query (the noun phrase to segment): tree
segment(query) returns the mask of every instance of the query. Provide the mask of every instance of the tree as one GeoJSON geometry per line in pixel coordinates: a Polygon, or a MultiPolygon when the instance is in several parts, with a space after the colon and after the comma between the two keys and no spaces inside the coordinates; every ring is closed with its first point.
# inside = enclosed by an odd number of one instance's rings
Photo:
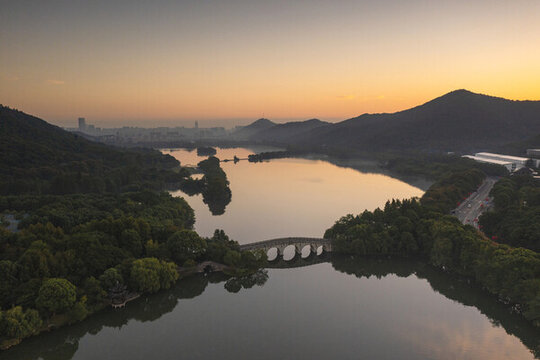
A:
{"type": "Polygon", "coordinates": [[[17,286],[18,282],[18,268],[17,264],[11,261],[7,260],[1,260],[0,263],[0,307],[5,306],[11,301],[13,300],[13,292],[17,286]]]}
{"type": "Polygon", "coordinates": [[[241,254],[238,252],[233,250],[229,250],[225,255],[223,258],[223,260],[226,265],[233,266],[237,266],[240,264],[241,260],[241,254]]]}
{"type": "Polygon", "coordinates": [[[92,306],[101,304],[104,300],[106,298],[107,294],[103,289],[101,285],[100,281],[93,277],[90,277],[84,280],[83,287],[83,291],[86,295],[88,300],[88,304],[90,307],[92,306]]]}
{"type": "Polygon", "coordinates": [[[86,306],[87,299],[86,296],[83,296],[80,301],[74,304],[74,305],[71,309],[68,314],[69,320],[70,318],[69,322],[72,323],[78,322],[84,320],[88,315],[88,310],[86,306]]]}
{"type": "Polygon", "coordinates": [[[34,277],[48,277],[50,274],[50,264],[52,261],[52,256],[46,244],[41,241],[34,241],[24,253],[19,260],[19,262],[21,273],[21,279],[28,280],[34,277]]]}
{"type": "Polygon", "coordinates": [[[38,308],[54,314],[60,312],[68,310],[75,304],[76,298],[76,287],[72,283],[65,279],[59,278],[52,278],[45,281],[41,287],[38,296],[36,300],[36,304],[38,308]]]}
{"type": "Polygon", "coordinates": [[[156,292],[163,288],[169,288],[178,278],[178,273],[173,263],[161,261],[155,258],[144,258],[133,261],[130,277],[132,286],[139,291],[144,292],[156,292]]]}
{"type": "Polygon", "coordinates": [[[124,280],[122,276],[118,270],[114,268],[109,268],[101,275],[99,279],[102,287],[104,289],[107,291],[117,284],[118,283],[123,284],[124,280]]]}
{"type": "Polygon", "coordinates": [[[42,322],[37,311],[33,309],[29,309],[23,312],[22,307],[20,306],[16,306],[4,312],[0,312],[0,337],[5,336],[11,339],[22,339],[38,332],[42,322]]]}
{"type": "Polygon", "coordinates": [[[127,229],[122,232],[120,237],[119,242],[120,247],[129,251],[133,256],[138,257],[141,255],[143,247],[141,238],[138,232],[132,229],[127,229]]]}
{"type": "Polygon", "coordinates": [[[174,283],[178,279],[179,275],[176,269],[176,265],[174,263],[161,261],[160,263],[161,267],[159,273],[160,281],[160,285],[161,289],[169,289],[174,283]]]}
{"type": "Polygon", "coordinates": [[[186,260],[191,259],[195,260],[205,253],[207,246],[206,241],[199,236],[196,232],[189,230],[181,230],[171,235],[167,241],[167,247],[171,255],[172,260],[179,264],[183,264],[186,260]]]}

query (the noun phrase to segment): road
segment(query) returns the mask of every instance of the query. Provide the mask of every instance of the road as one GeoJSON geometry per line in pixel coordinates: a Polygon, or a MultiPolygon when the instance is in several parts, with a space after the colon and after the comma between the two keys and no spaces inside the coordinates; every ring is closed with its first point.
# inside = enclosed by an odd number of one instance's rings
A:
{"type": "Polygon", "coordinates": [[[478,228],[478,219],[480,215],[492,206],[492,198],[489,197],[489,193],[498,179],[493,177],[488,177],[480,186],[477,190],[473,193],[456,208],[451,212],[464,224],[468,224],[478,228]]]}

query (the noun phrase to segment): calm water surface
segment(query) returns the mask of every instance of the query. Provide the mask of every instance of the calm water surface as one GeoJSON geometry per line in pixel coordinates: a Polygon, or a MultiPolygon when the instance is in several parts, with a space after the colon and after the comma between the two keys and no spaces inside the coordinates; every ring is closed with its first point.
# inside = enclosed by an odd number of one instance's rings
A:
{"type": "MultiPolygon", "coordinates": [[[[211,236],[216,228],[223,229],[232,238],[242,243],[292,236],[322,237],[326,229],[342,216],[351,213],[356,214],[366,210],[371,210],[384,205],[387,199],[396,198],[400,199],[423,195],[423,191],[403,182],[385,175],[370,173],[362,173],[353,169],[339,167],[324,161],[297,159],[276,159],[268,162],[258,163],[250,163],[246,161],[221,163],[231,184],[232,198],[223,215],[213,216],[202,200],[202,195],[188,197],[179,191],[173,195],[184,196],[195,211],[196,221],[195,230],[204,236],[211,236]]],[[[196,151],[175,150],[163,152],[173,155],[184,164],[195,164],[206,158],[196,156],[196,151]]],[[[254,151],[242,148],[218,149],[217,156],[221,159],[232,159],[235,155],[241,158],[245,158],[254,151]]],[[[253,149],[258,152],[267,149],[253,149]]]]}
{"type": "MultiPolygon", "coordinates": [[[[296,259],[276,264],[298,267],[268,269],[249,279],[227,279],[219,275],[193,277],[179,281],[172,290],[143,297],[129,304],[125,309],[104,311],[76,325],[26,340],[19,346],[0,354],[1,359],[316,359],[533,359],[540,354],[540,333],[504,306],[462,279],[453,278],[420,263],[400,260],[373,260],[334,256],[323,261],[316,259],[296,259]]],[[[319,236],[342,215],[382,206],[388,198],[405,198],[422,195],[422,190],[383,175],[362,173],[320,161],[283,159],[260,164],[226,162],[223,166],[231,183],[232,201],[222,216],[212,216],[200,197],[186,197],[197,215],[196,230],[208,237],[215,228],[222,228],[233,238],[242,243],[284,236],[319,236]]],[[[195,164],[201,160],[195,153],[181,150],[171,152],[185,164],[195,164]]],[[[243,157],[252,151],[245,149],[225,149],[218,152],[220,158],[243,157]]]]}

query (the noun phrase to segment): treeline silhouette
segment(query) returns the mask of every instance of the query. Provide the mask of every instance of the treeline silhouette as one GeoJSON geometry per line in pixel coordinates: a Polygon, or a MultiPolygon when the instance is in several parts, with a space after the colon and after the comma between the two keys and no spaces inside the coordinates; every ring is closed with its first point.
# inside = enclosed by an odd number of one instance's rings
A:
{"type": "Polygon", "coordinates": [[[151,188],[160,189],[178,184],[190,173],[181,169],[178,161],[169,155],[163,155],[159,151],[148,149],[123,149],[89,141],[80,136],[67,132],[40,119],[7,107],[0,106],[0,194],[59,194],[134,191],[151,188]]]}

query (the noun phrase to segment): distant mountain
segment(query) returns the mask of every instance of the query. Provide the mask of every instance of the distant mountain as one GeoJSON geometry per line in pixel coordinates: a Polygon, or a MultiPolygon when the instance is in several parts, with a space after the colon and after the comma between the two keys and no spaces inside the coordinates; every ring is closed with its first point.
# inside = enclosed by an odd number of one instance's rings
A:
{"type": "Polygon", "coordinates": [[[135,190],[146,187],[160,187],[169,182],[179,181],[178,176],[171,169],[179,167],[179,162],[172,157],[151,149],[122,149],[90,141],[78,135],[70,133],[35,117],[0,105],[0,194],[39,193],[54,193],[59,194],[81,192],[111,192],[130,189],[135,190]]]}
{"type": "Polygon", "coordinates": [[[257,132],[250,136],[251,140],[271,142],[286,143],[290,141],[299,135],[301,135],[311,130],[324,126],[329,125],[329,123],[316,119],[312,119],[304,121],[290,122],[282,124],[276,124],[273,126],[257,132]]]}
{"type": "Polygon", "coordinates": [[[249,139],[253,135],[258,132],[272,127],[276,125],[276,124],[268,119],[264,118],[261,118],[246,126],[242,127],[237,130],[232,134],[234,138],[244,140],[249,139]]]}
{"type": "Polygon", "coordinates": [[[540,101],[514,101],[474,93],[464,90],[457,90],[411,109],[394,113],[366,114],[339,123],[318,127],[302,133],[298,133],[287,139],[286,143],[314,148],[321,147],[349,150],[370,151],[397,151],[410,150],[433,151],[468,151],[492,149],[506,143],[521,141],[540,131],[540,101]]]}

